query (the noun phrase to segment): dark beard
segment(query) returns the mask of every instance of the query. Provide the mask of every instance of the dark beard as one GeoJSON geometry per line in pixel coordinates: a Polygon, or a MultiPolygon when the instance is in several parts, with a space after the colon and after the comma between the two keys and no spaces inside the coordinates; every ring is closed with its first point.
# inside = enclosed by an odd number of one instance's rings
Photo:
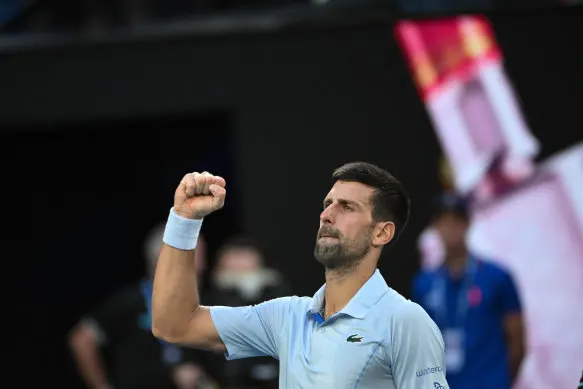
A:
{"type": "Polygon", "coordinates": [[[327,270],[342,271],[349,271],[357,267],[361,260],[368,252],[370,248],[371,231],[367,231],[367,234],[359,241],[348,241],[339,235],[339,240],[332,244],[327,244],[321,243],[319,239],[317,240],[314,251],[314,256],[318,262],[322,264],[327,270]]]}

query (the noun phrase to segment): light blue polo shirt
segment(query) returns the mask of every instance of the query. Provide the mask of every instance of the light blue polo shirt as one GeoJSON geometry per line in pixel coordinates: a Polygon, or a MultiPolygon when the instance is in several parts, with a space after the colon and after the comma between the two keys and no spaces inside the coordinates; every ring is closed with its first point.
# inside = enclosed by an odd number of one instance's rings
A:
{"type": "Polygon", "coordinates": [[[325,321],[320,314],[324,298],[325,285],[312,297],[288,297],[271,300],[255,306],[239,307],[211,307],[211,315],[215,326],[227,350],[226,357],[230,359],[263,356],[272,356],[280,361],[279,389],[394,389],[448,389],[445,374],[444,343],[438,327],[420,306],[406,299],[388,286],[378,269],[343,309],[325,321]]]}

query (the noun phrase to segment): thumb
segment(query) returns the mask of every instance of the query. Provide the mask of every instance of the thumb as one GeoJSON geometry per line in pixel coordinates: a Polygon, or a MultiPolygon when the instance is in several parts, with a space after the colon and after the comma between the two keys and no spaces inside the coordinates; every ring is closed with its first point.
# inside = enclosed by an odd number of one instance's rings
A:
{"type": "Polygon", "coordinates": [[[218,207],[222,207],[225,201],[226,193],[226,192],[225,188],[215,184],[211,184],[209,188],[210,191],[213,196],[213,201],[214,205],[218,207]]]}

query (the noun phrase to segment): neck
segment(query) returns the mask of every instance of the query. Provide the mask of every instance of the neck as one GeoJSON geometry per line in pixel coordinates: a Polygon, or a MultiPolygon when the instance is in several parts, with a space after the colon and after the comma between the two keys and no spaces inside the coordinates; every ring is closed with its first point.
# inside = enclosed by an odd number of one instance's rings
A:
{"type": "Polygon", "coordinates": [[[464,247],[456,250],[451,250],[447,255],[445,259],[445,265],[449,272],[454,276],[461,274],[465,268],[468,256],[468,250],[464,247]]]}
{"type": "Polygon", "coordinates": [[[327,269],[325,274],[326,280],[325,297],[324,318],[326,319],[344,308],[348,303],[360,289],[370,278],[374,273],[376,269],[376,261],[370,261],[370,263],[363,259],[357,267],[347,270],[331,269],[327,269]]]}

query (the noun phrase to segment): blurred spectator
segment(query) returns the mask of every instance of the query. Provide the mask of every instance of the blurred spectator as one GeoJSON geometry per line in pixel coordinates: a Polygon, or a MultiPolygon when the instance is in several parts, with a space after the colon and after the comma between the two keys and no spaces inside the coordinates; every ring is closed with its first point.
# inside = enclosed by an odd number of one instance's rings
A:
{"type": "MultiPolygon", "coordinates": [[[[217,262],[212,275],[212,283],[202,298],[204,305],[243,306],[257,304],[275,298],[284,296],[289,294],[289,290],[280,274],[276,271],[265,267],[263,258],[257,246],[247,238],[241,237],[235,237],[224,244],[217,254],[217,262]]],[[[204,358],[198,357],[205,362],[205,368],[220,384],[223,389],[250,389],[277,388],[279,367],[277,361],[269,357],[264,357],[227,361],[222,354],[210,353],[204,353],[204,358]]],[[[199,350],[191,350],[191,352],[200,354],[199,350]]]]}
{"type": "Polygon", "coordinates": [[[583,371],[581,377],[579,384],[577,388],[583,388],[583,371]]]}
{"type": "Polygon", "coordinates": [[[471,388],[476,389],[486,388],[509,389],[517,375],[524,355],[524,341],[523,324],[520,300],[512,276],[494,263],[483,259],[468,251],[465,241],[469,223],[468,209],[464,200],[452,195],[447,195],[440,198],[433,226],[441,238],[445,252],[444,264],[434,269],[428,269],[417,275],[414,281],[413,299],[422,305],[438,325],[443,335],[446,349],[447,379],[451,389],[471,388]]]}
{"type": "MultiPolygon", "coordinates": [[[[206,377],[202,369],[179,347],[161,342],[152,336],[151,329],[151,307],[152,279],[162,241],[164,225],[160,225],[152,231],[145,243],[145,254],[149,276],[137,284],[129,286],[115,294],[95,311],[83,318],[70,334],[69,342],[82,377],[89,389],[206,389],[214,387],[206,377]]],[[[203,272],[205,261],[204,241],[200,240],[196,252],[197,270],[203,272]]]]}

